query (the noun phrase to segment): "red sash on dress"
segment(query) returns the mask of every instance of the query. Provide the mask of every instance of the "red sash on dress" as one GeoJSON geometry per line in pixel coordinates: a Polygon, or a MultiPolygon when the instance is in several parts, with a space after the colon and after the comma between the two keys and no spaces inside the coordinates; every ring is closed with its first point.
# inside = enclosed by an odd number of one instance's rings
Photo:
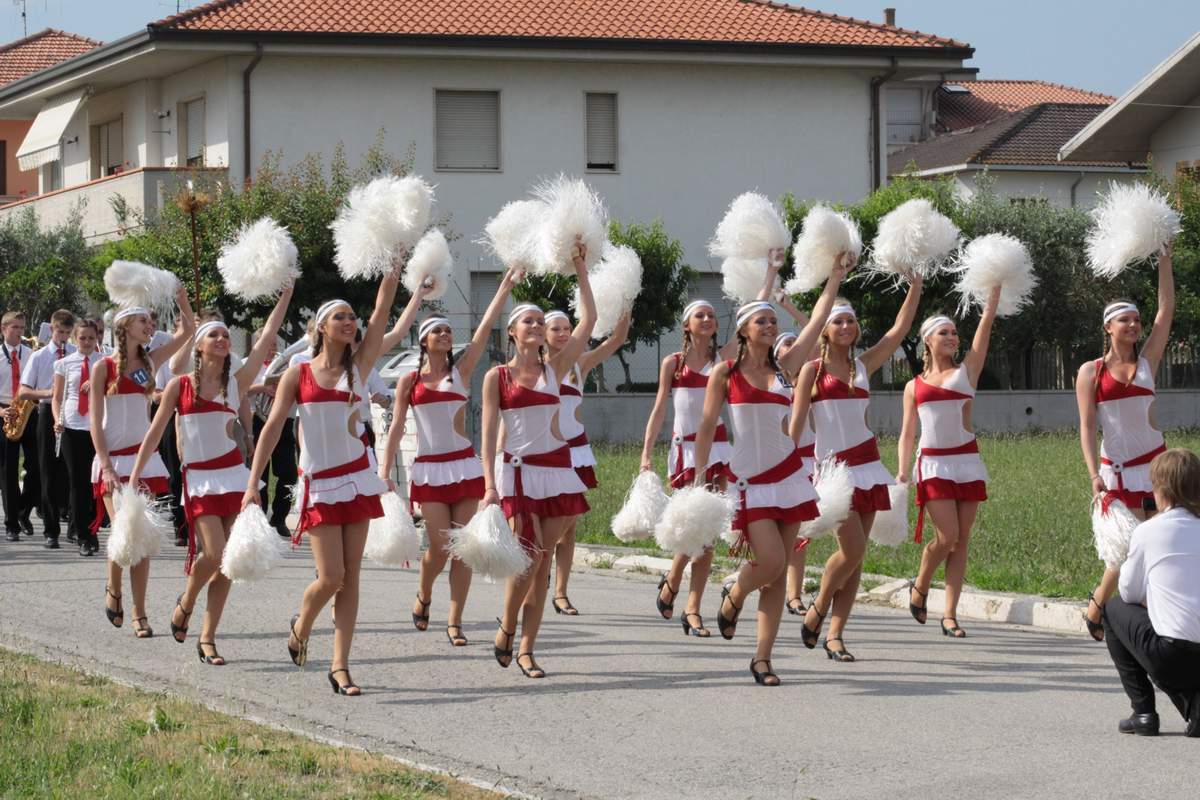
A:
{"type": "Polygon", "coordinates": [[[504,462],[512,465],[514,476],[514,496],[521,525],[519,539],[527,549],[534,549],[535,539],[531,513],[528,502],[524,494],[522,478],[522,466],[526,464],[532,466],[571,469],[570,447],[565,445],[553,451],[521,457],[506,452],[502,453],[504,462]]]}
{"type": "Polygon", "coordinates": [[[183,506],[188,525],[188,546],[184,569],[185,574],[190,576],[196,555],[195,520],[190,507],[190,493],[188,489],[188,473],[193,470],[210,470],[223,469],[244,464],[244,460],[239,449],[235,446],[232,450],[221,456],[204,461],[181,465],[183,489],[183,506]]]}
{"type": "MultiPolygon", "coordinates": [[[[299,512],[301,519],[309,505],[310,497],[310,480],[321,480],[330,478],[341,477],[361,471],[370,469],[370,462],[367,454],[364,450],[363,455],[354,461],[310,474],[306,474],[300,471],[300,475],[304,483],[302,502],[299,512]]],[[[299,524],[295,533],[292,538],[293,547],[299,545],[302,534],[299,524]]]]}
{"type": "MultiPolygon", "coordinates": [[[[99,482],[93,486],[93,496],[96,508],[94,518],[89,528],[93,537],[97,534],[107,512],[103,502],[104,491],[103,470],[101,470],[101,477],[99,482]]],[[[110,452],[109,457],[136,455],[140,449],[141,443],[125,448],[110,452]]]]}
{"type": "Polygon", "coordinates": [[[923,480],[922,460],[926,455],[931,457],[972,454],[979,452],[977,439],[973,439],[960,446],[949,448],[921,448],[917,458],[917,486],[915,502],[919,510],[917,523],[914,534],[914,541],[919,544],[923,541],[922,537],[926,500],[922,486],[923,480]]]}
{"type": "Polygon", "coordinates": [[[1149,452],[1123,463],[1117,463],[1107,458],[1102,456],[1100,460],[1102,464],[1112,467],[1117,479],[1117,489],[1120,493],[1125,491],[1123,482],[1122,473],[1125,468],[1144,465],[1150,463],[1158,455],[1167,450],[1165,442],[1157,448],[1149,452]]]}
{"type": "Polygon", "coordinates": [[[774,466],[750,478],[740,479],[730,471],[726,471],[730,479],[735,484],[739,493],[739,508],[733,520],[733,527],[739,534],[737,540],[729,549],[729,555],[735,558],[739,557],[748,550],[749,543],[748,530],[748,508],[746,496],[746,490],[749,485],[771,484],[780,482],[802,469],[803,456],[797,448],[786,458],[774,466]]]}

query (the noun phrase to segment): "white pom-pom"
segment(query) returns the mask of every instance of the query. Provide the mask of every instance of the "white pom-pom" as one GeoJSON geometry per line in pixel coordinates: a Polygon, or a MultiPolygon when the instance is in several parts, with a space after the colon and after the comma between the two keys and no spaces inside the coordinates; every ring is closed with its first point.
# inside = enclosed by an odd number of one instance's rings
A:
{"type": "Polygon", "coordinates": [[[444,295],[452,278],[453,260],[446,238],[440,229],[434,228],[423,235],[414,248],[403,276],[403,284],[410,293],[415,294],[418,288],[426,281],[432,281],[432,289],[426,297],[427,300],[436,300],[444,295]]]}
{"type": "Polygon", "coordinates": [[[881,545],[895,547],[905,543],[909,537],[908,515],[909,489],[908,483],[898,483],[888,486],[891,508],[877,513],[870,534],[870,539],[881,545]]]}
{"type": "Polygon", "coordinates": [[[484,244],[505,267],[523,270],[531,268],[534,260],[534,242],[537,229],[547,210],[545,204],[536,200],[522,200],[507,203],[485,226],[485,236],[477,243],[484,244]]]}
{"type": "Polygon", "coordinates": [[[447,550],[478,574],[490,579],[503,580],[523,574],[533,563],[509,525],[499,504],[489,504],[480,509],[465,526],[455,526],[450,529],[447,550]]]}
{"type": "Polygon", "coordinates": [[[217,263],[226,291],[246,301],[253,301],[260,298],[277,296],[284,287],[294,282],[301,275],[297,266],[298,251],[287,230],[270,217],[263,217],[241,228],[233,241],[225,244],[222,248],[217,263]]]}
{"type": "Polygon", "coordinates": [[[1097,553],[1108,569],[1119,570],[1127,557],[1133,531],[1140,523],[1123,502],[1111,496],[1105,499],[1095,498],[1092,507],[1092,522],[1094,542],[1097,553]]]}
{"type": "Polygon", "coordinates": [[[149,309],[168,310],[174,307],[179,281],[172,273],[143,263],[120,260],[114,260],[104,273],[104,285],[109,298],[116,304],[123,307],[140,306],[149,309]]]}
{"type": "Polygon", "coordinates": [[[1092,211],[1094,226],[1087,236],[1086,247],[1089,265],[1096,276],[1107,279],[1114,278],[1129,265],[1147,259],[1158,252],[1182,231],[1180,214],[1171,205],[1167,197],[1158,190],[1144,183],[1121,183],[1113,182],[1106,196],[1092,211]]]}
{"type": "Polygon", "coordinates": [[[111,530],[106,547],[107,559],[125,568],[129,568],[158,553],[162,539],[172,531],[173,525],[169,514],[155,504],[150,496],[141,492],[135,487],[126,482],[113,497],[114,513],[111,530]]]}
{"type": "Polygon", "coordinates": [[[765,261],[772,250],[786,249],[791,242],[791,235],[779,212],[766,196],[753,192],[748,192],[736,197],[717,227],[709,246],[710,255],[721,258],[761,259],[765,261]]]}
{"type": "Polygon", "coordinates": [[[240,512],[232,525],[220,567],[221,572],[233,582],[250,582],[263,578],[283,560],[283,543],[259,505],[253,504],[240,512]]]}
{"type": "Polygon", "coordinates": [[[721,266],[723,294],[740,305],[753,301],[757,297],[765,282],[768,266],[767,258],[757,259],[729,257],[724,259],[721,266]]]}
{"type": "Polygon", "coordinates": [[[1038,282],[1028,250],[1020,240],[1007,234],[993,233],[976,238],[960,251],[957,263],[948,270],[959,275],[955,289],[961,296],[959,313],[964,313],[974,306],[983,309],[991,292],[996,286],[1002,287],[997,315],[1003,317],[1018,313],[1029,301],[1031,295],[1038,282]]]}
{"type": "Polygon", "coordinates": [[[802,294],[820,286],[829,278],[836,259],[840,254],[847,253],[857,259],[862,253],[862,241],[858,226],[847,214],[835,211],[824,205],[816,205],[805,216],[800,234],[795,240],[792,255],[795,271],[793,277],[786,283],[785,290],[788,294],[802,294]]]}
{"type": "Polygon", "coordinates": [[[667,505],[668,499],[661,480],[655,472],[647,470],[639,473],[633,482],[624,504],[612,520],[611,528],[614,535],[623,542],[631,542],[648,538],[654,534],[655,528],[667,505]]]}
{"type": "Polygon", "coordinates": [[[599,196],[582,180],[561,175],[534,187],[533,193],[544,205],[544,212],[534,232],[532,243],[533,271],[542,274],[574,274],[573,254],[578,242],[586,248],[584,263],[589,270],[602,258],[604,244],[607,240],[607,213],[599,196]]]}
{"type": "Polygon", "coordinates": [[[693,558],[702,556],[730,526],[734,508],[732,501],[727,495],[710,491],[703,487],[691,486],[677,490],[672,494],[654,531],[657,543],[664,550],[693,558]]]}
{"type": "Polygon", "coordinates": [[[833,534],[849,515],[855,487],[853,473],[847,464],[830,456],[818,462],[814,470],[814,487],[818,495],[818,509],[821,515],[816,519],[802,523],[799,533],[800,537],[812,539],[833,534]]]}
{"type": "Polygon", "coordinates": [[[391,269],[396,258],[412,249],[428,225],[432,202],[432,188],[419,177],[382,176],[351,190],[330,227],[334,234],[335,260],[342,277],[367,279],[380,277],[391,269]]]}
{"type": "Polygon", "coordinates": [[[924,198],[915,198],[905,202],[887,214],[880,220],[877,234],[872,247],[872,261],[869,272],[882,275],[898,282],[917,274],[928,280],[935,274],[957,245],[959,232],[953,222],[936,210],[930,201],[924,198]]]}
{"type": "Polygon", "coordinates": [[[402,499],[395,492],[389,491],[380,496],[384,516],[370,520],[364,555],[375,563],[384,566],[401,566],[419,559],[421,554],[422,537],[402,499]]]}
{"type": "MultiPolygon", "coordinates": [[[[639,256],[633,248],[605,243],[602,260],[588,273],[597,312],[597,319],[592,334],[593,338],[604,338],[613,331],[621,315],[631,310],[634,302],[641,290],[643,269],[639,256]]],[[[576,286],[570,305],[572,309],[578,309],[580,301],[579,290],[576,286]]]]}

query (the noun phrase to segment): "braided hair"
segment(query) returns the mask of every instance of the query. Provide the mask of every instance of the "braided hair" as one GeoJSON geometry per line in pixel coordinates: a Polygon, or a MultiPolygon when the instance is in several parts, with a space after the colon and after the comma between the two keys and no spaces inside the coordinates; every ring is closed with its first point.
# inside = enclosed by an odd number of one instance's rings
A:
{"type": "MultiPolygon", "coordinates": [[[[679,378],[686,363],[686,358],[693,345],[692,336],[685,323],[685,327],[683,331],[683,339],[681,351],[677,360],[674,376],[675,380],[679,378]]],[[[716,338],[714,335],[710,340],[708,362],[714,362],[717,360],[719,351],[716,343],[716,338]]]]}
{"type": "MultiPolygon", "coordinates": [[[[222,362],[219,396],[223,405],[228,405],[229,400],[228,393],[228,387],[231,368],[231,357],[227,353],[222,362]]],[[[202,355],[197,347],[194,352],[194,364],[192,376],[193,389],[197,396],[201,395],[202,379],[202,355]]]]}
{"type": "MultiPolygon", "coordinates": [[[[117,324],[115,331],[117,342],[117,351],[115,356],[116,374],[111,380],[106,392],[109,395],[117,393],[120,379],[126,373],[128,344],[127,321],[136,317],[128,317],[117,324]]],[[[145,364],[152,367],[153,365],[148,352],[143,345],[139,343],[136,348],[136,357],[145,364]]],[[[148,396],[152,395],[156,388],[154,380],[148,380],[142,393],[148,396]]]]}
{"type": "MultiPolygon", "coordinates": [[[[737,370],[748,351],[748,338],[739,331],[737,334],[738,346],[737,354],[732,368],[737,370]]],[[[777,362],[773,348],[768,348],[767,353],[767,361],[773,372],[780,373],[780,369],[777,362]]]]}

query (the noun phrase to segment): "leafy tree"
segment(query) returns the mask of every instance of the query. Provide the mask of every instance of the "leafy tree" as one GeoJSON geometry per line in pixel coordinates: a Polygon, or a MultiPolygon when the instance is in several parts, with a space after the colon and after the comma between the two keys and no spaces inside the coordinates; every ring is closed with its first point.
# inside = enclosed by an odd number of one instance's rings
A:
{"type": "MultiPolygon", "coordinates": [[[[19,310],[25,312],[32,325],[45,320],[58,308],[77,309],[82,305],[88,250],[81,226],[81,208],[75,208],[64,224],[43,231],[33,208],[26,208],[23,212],[0,223],[0,311],[19,310]]],[[[37,327],[31,327],[30,334],[37,334],[37,327]]]]}

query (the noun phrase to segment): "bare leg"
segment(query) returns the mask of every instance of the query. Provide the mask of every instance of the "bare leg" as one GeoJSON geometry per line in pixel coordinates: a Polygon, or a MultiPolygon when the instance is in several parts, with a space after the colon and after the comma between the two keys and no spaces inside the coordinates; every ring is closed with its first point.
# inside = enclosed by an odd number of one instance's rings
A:
{"type": "MultiPolygon", "coordinates": [[[[150,568],[150,559],[146,558],[129,569],[132,600],[133,629],[137,638],[149,638],[152,632],[146,618],[145,602],[150,568]]],[[[113,595],[122,596],[123,568],[108,559],[108,585],[113,595]]],[[[103,499],[110,519],[116,518],[111,494],[105,494],[103,499]]],[[[119,602],[106,595],[106,602],[110,608],[116,608],[119,602]]]]}
{"type": "MultiPolygon", "coordinates": [[[[659,597],[663,602],[672,604],[681,586],[684,571],[690,559],[685,555],[677,555],[673,557],[671,565],[666,575],[666,581],[659,591],[659,597]]],[[[673,616],[673,610],[667,610],[663,612],[664,618],[669,619],[673,616]]],[[[693,566],[693,579],[695,575],[695,570],[693,566]]],[[[711,557],[708,562],[711,564],[711,557]]]]}
{"type": "MultiPolygon", "coordinates": [[[[935,537],[924,548],[919,570],[914,582],[914,587],[910,592],[910,603],[923,608],[926,604],[926,597],[937,569],[952,553],[960,538],[960,521],[957,501],[947,499],[927,501],[926,510],[935,528],[935,537]]],[[[927,617],[923,614],[920,621],[927,617]]]]}
{"type": "Polygon", "coordinates": [[[549,556],[568,525],[573,521],[573,517],[549,517],[540,520],[540,530],[542,546],[546,554],[539,562],[537,575],[527,591],[522,608],[521,638],[518,661],[524,653],[529,659],[524,668],[538,678],[545,675],[536,665],[532,658],[538,632],[542,621],[548,587],[548,579],[551,560],[549,556]]]}
{"type": "MultiPolygon", "coordinates": [[[[451,559],[449,570],[450,600],[447,619],[448,626],[460,626],[471,584],[472,576],[472,569],[459,559],[451,559]]],[[[451,520],[458,525],[465,525],[479,509],[479,502],[475,499],[465,499],[455,503],[451,510],[451,520]]]]}
{"type": "MultiPolygon", "coordinates": [[[[752,591],[759,591],[756,660],[770,661],[783,610],[786,584],[786,569],[789,551],[793,544],[800,524],[795,523],[781,527],[772,520],[760,520],[750,524],[747,532],[756,561],[744,563],[727,599],[741,608],[752,591]]],[[[733,609],[723,609],[722,613],[729,617],[733,609]]]]}
{"type": "MultiPolygon", "coordinates": [[[[172,610],[171,621],[174,626],[189,627],[192,613],[201,591],[215,577],[225,577],[218,572],[226,539],[225,530],[221,518],[209,514],[198,518],[193,524],[202,543],[202,552],[196,557],[179,601],[172,610]]],[[[211,624],[201,631],[200,641],[214,641],[208,634],[215,634],[216,624],[211,624]]],[[[229,589],[229,582],[226,577],[225,587],[219,598],[221,608],[217,609],[216,616],[218,621],[229,589]]],[[[212,610],[211,591],[205,614],[206,621],[212,610]]],[[[185,640],[186,634],[181,634],[184,638],[175,638],[181,642],[185,640]]]]}
{"type": "Polygon", "coordinates": [[[691,561],[691,572],[689,584],[689,591],[686,606],[686,614],[700,614],[702,598],[710,576],[715,552],[710,548],[701,556],[691,561]]]}
{"type": "Polygon", "coordinates": [[[301,639],[308,639],[317,615],[341,588],[345,572],[343,556],[342,527],[333,525],[321,525],[307,531],[318,575],[308,586],[303,593],[299,616],[295,625],[296,635],[301,639]]]}
{"type": "MultiPolygon", "coordinates": [[[[421,558],[419,570],[419,583],[412,612],[414,616],[422,617],[429,615],[429,605],[432,601],[433,584],[445,567],[450,555],[446,549],[448,541],[448,531],[451,521],[451,509],[446,503],[421,503],[421,512],[424,517],[429,544],[421,558]]],[[[414,622],[418,630],[427,630],[428,622],[414,622]]]]}
{"type": "MultiPolygon", "coordinates": [[[[507,579],[503,610],[494,644],[497,649],[510,649],[516,629],[518,612],[525,600],[531,585],[541,573],[542,562],[549,559],[549,552],[543,552],[542,539],[539,520],[535,515],[532,519],[534,529],[533,534],[534,549],[529,553],[531,560],[531,565],[523,574],[507,579]]],[[[511,518],[508,522],[519,539],[521,533],[521,522],[519,518],[511,518]]],[[[511,662],[511,656],[502,657],[498,656],[498,660],[504,668],[511,662]]],[[[546,579],[542,576],[543,586],[546,579]]]]}
{"type": "MultiPolygon", "coordinates": [[[[341,584],[335,596],[335,602],[338,612],[335,627],[333,656],[331,662],[331,670],[348,669],[351,646],[359,609],[361,566],[370,521],[365,520],[342,526],[340,541],[343,573],[341,584]]],[[[349,683],[349,673],[340,673],[347,680],[338,682],[349,683]]],[[[361,693],[352,689],[351,694],[361,693]]]]}
{"type": "Polygon", "coordinates": [[[826,641],[840,639],[845,624],[855,600],[870,527],[874,520],[874,512],[863,514],[853,511],[837,530],[839,548],[827,560],[819,592],[805,617],[805,626],[810,630],[819,632],[823,616],[830,616],[830,628],[826,641]]]}
{"type": "Polygon", "coordinates": [[[804,589],[806,560],[808,547],[804,546],[797,551],[793,545],[793,550],[790,554],[786,577],[786,601],[789,611],[795,610],[800,613],[804,613],[803,593],[804,589]]]}
{"type": "Polygon", "coordinates": [[[957,510],[959,535],[957,543],[946,560],[945,575],[945,610],[942,617],[957,623],[957,607],[965,580],[970,534],[978,509],[978,501],[965,501],[958,503],[957,510]]]}
{"type": "Polygon", "coordinates": [[[578,612],[567,599],[568,585],[574,559],[576,530],[578,517],[572,517],[567,525],[555,549],[555,606],[568,615],[577,615],[578,612]]]}

